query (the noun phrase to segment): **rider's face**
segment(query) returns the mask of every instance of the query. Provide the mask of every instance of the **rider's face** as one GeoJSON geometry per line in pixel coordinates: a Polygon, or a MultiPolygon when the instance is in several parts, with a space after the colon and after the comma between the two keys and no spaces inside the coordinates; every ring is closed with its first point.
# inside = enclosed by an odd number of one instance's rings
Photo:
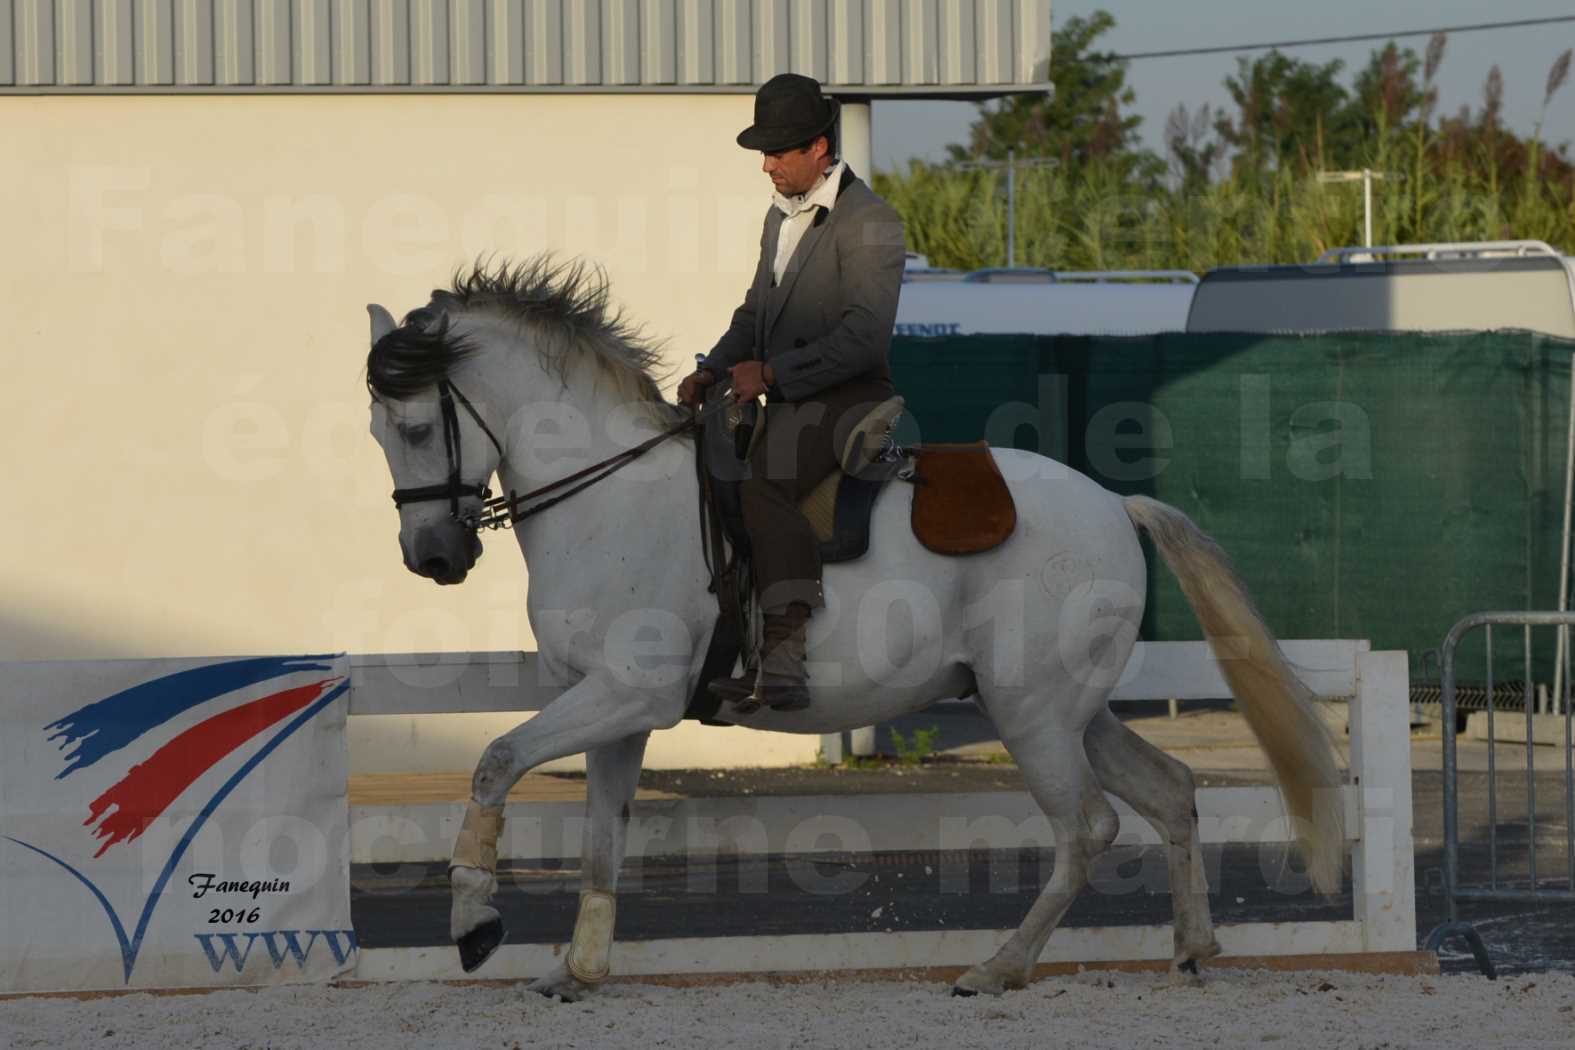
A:
{"type": "Polygon", "coordinates": [[[797,196],[809,191],[826,167],[828,147],[825,137],[820,137],[808,146],[772,152],[763,153],[762,170],[770,177],[777,192],[789,197],[797,196]]]}

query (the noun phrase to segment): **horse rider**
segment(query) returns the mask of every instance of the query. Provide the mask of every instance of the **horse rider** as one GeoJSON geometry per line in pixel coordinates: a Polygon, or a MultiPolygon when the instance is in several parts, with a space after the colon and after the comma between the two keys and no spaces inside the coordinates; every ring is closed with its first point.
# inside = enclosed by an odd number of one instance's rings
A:
{"type": "Polygon", "coordinates": [[[749,475],[742,485],[743,520],[751,544],[757,597],[765,619],[759,674],[714,681],[712,690],[733,701],[748,699],[780,711],[801,710],[809,705],[805,665],[806,626],[813,609],[823,606],[819,543],[810,523],[799,510],[799,501],[837,468],[841,439],[872,407],[894,396],[888,357],[905,259],[901,217],[837,156],[838,103],[822,94],[819,82],[804,75],[780,74],[762,85],[755,96],[753,124],[736,137],[740,146],[763,154],[762,168],[776,189],[764,222],[756,273],[728,327],[695,372],[680,383],[679,401],[694,406],[723,374],[731,377],[733,398],[741,404],[766,396],[765,429],[749,458],[749,475]]]}

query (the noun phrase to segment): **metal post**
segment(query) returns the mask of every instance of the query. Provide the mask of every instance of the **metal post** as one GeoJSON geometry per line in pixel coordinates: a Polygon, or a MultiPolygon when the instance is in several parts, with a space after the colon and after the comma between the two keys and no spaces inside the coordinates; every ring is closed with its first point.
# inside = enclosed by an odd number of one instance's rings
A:
{"type": "Polygon", "coordinates": [[[1373,247],[1372,216],[1373,212],[1372,195],[1372,181],[1401,176],[1365,168],[1360,171],[1330,172],[1319,172],[1317,177],[1320,182],[1327,183],[1362,181],[1363,186],[1364,214],[1364,247],[1369,248],[1373,247]]]}
{"type": "MultiPolygon", "coordinates": [[[[1016,224],[1015,220],[1016,200],[1016,184],[1015,175],[1018,164],[1014,149],[1007,149],[1006,160],[976,160],[957,162],[951,165],[957,171],[995,171],[1004,168],[1006,172],[1007,207],[1006,228],[1006,265],[1014,268],[1016,264],[1016,224]]],[[[1053,158],[1028,156],[1021,164],[1026,168],[1052,167],[1057,163],[1053,158]]],[[[992,183],[995,188],[1000,183],[992,183]]]]}
{"type": "Polygon", "coordinates": [[[1533,669],[1529,629],[1541,625],[1563,630],[1575,625],[1575,612],[1483,612],[1464,617],[1450,629],[1440,650],[1442,701],[1445,723],[1443,737],[1443,773],[1444,861],[1447,921],[1432,931],[1425,945],[1437,951],[1450,936],[1464,936],[1485,975],[1493,978],[1495,970],[1478,933],[1459,917],[1458,900],[1537,901],[1575,901],[1575,841],[1569,838],[1569,827],[1575,819],[1575,748],[1571,748],[1575,717],[1567,698],[1570,691],[1569,646],[1564,651],[1563,704],[1565,711],[1564,815],[1566,867],[1565,889],[1541,887],[1537,852],[1539,824],[1537,808],[1533,669]],[[1488,748],[1488,886],[1460,886],[1458,802],[1460,785],[1453,720],[1457,713],[1456,649],[1463,635],[1482,626],[1486,645],[1488,748]],[[1525,763],[1528,885],[1520,886],[1500,880],[1497,835],[1495,706],[1492,629],[1495,624],[1523,626],[1523,683],[1520,692],[1525,704],[1525,763]]]}
{"type": "MultiPolygon", "coordinates": [[[[1444,866],[1447,903],[1447,926],[1458,922],[1457,900],[1458,884],[1457,857],[1458,829],[1457,797],[1454,789],[1457,773],[1456,732],[1456,684],[1453,654],[1460,630],[1457,626],[1446,638],[1440,650],[1440,665],[1441,703],[1443,723],[1442,742],[1442,770],[1444,786],[1443,815],[1445,846],[1444,866]]],[[[1491,683],[1489,693],[1491,711],[1491,683]]]]}
{"type": "Polygon", "coordinates": [[[1437,952],[1450,937],[1459,936],[1465,939],[1484,975],[1491,979],[1496,978],[1496,970],[1480,936],[1471,924],[1459,921],[1457,905],[1458,887],[1458,861],[1457,768],[1454,725],[1456,710],[1456,686],[1454,664],[1454,651],[1460,637],[1467,628],[1464,620],[1449,631],[1440,652],[1441,703],[1445,722],[1442,738],[1444,789],[1443,810],[1445,841],[1444,860],[1447,903],[1447,920],[1430,932],[1425,942],[1425,949],[1437,952]]]}
{"type": "Polygon", "coordinates": [[[1566,822],[1567,888],[1575,893],[1575,745],[1572,736],[1569,671],[1570,654],[1567,647],[1563,655],[1564,685],[1565,689],[1562,699],[1564,722],[1565,778],[1564,790],[1566,822]]]}
{"type": "Polygon", "coordinates": [[[1531,625],[1524,627],[1524,651],[1526,686],[1523,693],[1525,708],[1525,775],[1528,804],[1527,822],[1529,843],[1527,854],[1530,888],[1534,894],[1538,889],[1535,763],[1535,721],[1533,709],[1531,625]]]}
{"type": "MultiPolygon", "coordinates": [[[[1493,625],[1489,623],[1484,626],[1486,671],[1488,755],[1488,826],[1491,888],[1497,889],[1498,855],[1497,845],[1496,760],[1495,692],[1492,635],[1493,625]]],[[[1454,782],[1451,778],[1448,791],[1454,792],[1454,782]]]]}
{"type": "Polygon", "coordinates": [[[1009,268],[1015,266],[1015,149],[1007,149],[1007,208],[1008,212],[1007,233],[1007,264],[1009,268]]]}
{"type": "MultiPolygon", "coordinates": [[[[1568,610],[1568,590],[1571,552],[1572,500],[1575,496],[1575,356],[1572,357],[1570,391],[1567,428],[1566,461],[1558,602],[1558,611],[1562,612],[1568,610]]],[[[1561,627],[1558,632],[1553,693],[1554,701],[1563,709],[1565,656],[1568,645],[1568,627],[1561,627]]]]}
{"type": "Polygon", "coordinates": [[[1365,235],[1364,246],[1369,248],[1373,245],[1372,222],[1372,185],[1373,171],[1363,168],[1364,196],[1364,223],[1365,235]]]}

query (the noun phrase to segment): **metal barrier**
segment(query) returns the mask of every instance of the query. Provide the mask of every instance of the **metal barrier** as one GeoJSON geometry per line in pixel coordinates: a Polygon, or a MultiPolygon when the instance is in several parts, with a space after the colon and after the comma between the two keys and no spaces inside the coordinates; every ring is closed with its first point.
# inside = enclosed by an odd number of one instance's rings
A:
{"type": "MultiPolygon", "coordinates": [[[[1444,860],[1447,920],[1429,934],[1425,948],[1437,952],[1449,937],[1463,936],[1486,977],[1497,976],[1483,941],[1472,924],[1459,919],[1460,900],[1575,902],[1575,766],[1575,753],[1572,749],[1569,627],[1575,624],[1575,612],[1485,612],[1464,617],[1450,629],[1439,652],[1442,698],[1443,752],[1444,860]],[[1504,884],[1500,876],[1498,826],[1497,728],[1494,702],[1486,702],[1482,715],[1486,725],[1488,793],[1488,886],[1460,886],[1459,779],[1456,732],[1460,687],[1457,681],[1456,656],[1461,639],[1478,627],[1484,628],[1486,681],[1483,695],[1494,698],[1493,626],[1522,626],[1524,674],[1520,681],[1524,726],[1526,806],[1528,872],[1525,886],[1504,884]],[[1550,729],[1550,711],[1562,714],[1566,869],[1562,887],[1541,885],[1537,868],[1536,750],[1540,729],[1550,729]],[[1553,697],[1540,694],[1532,659],[1532,627],[1553,626],[1559,631],[1553,697]]],[[[1518,722],[1516,715],[1506,713],[1505,717],[1518,722]]]]}

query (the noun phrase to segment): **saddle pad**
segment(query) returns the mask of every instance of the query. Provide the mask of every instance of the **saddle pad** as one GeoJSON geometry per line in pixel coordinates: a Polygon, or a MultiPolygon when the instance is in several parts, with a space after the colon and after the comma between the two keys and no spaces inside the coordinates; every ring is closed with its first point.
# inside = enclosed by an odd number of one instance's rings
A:
{"type": "Polygon", "coordinates": [[[858,559],[866,553],[870,545],[871,516],[875,500],[894,475],[894,471],[878,472],[868,478],[844,474],[839,470],[820,483],[798,506],[816,533],[822,564],[829,564],[858,559]]]}
{"type": "Polygon", "coordinates": [[[1016,528],[1015,504],[985,441],[970,444],[924,445],[917,449],[915,489],[911,521],[915,535],[925,547],[939,554],[958,555],[987,551],[1003,543],[1016,528]]]}

